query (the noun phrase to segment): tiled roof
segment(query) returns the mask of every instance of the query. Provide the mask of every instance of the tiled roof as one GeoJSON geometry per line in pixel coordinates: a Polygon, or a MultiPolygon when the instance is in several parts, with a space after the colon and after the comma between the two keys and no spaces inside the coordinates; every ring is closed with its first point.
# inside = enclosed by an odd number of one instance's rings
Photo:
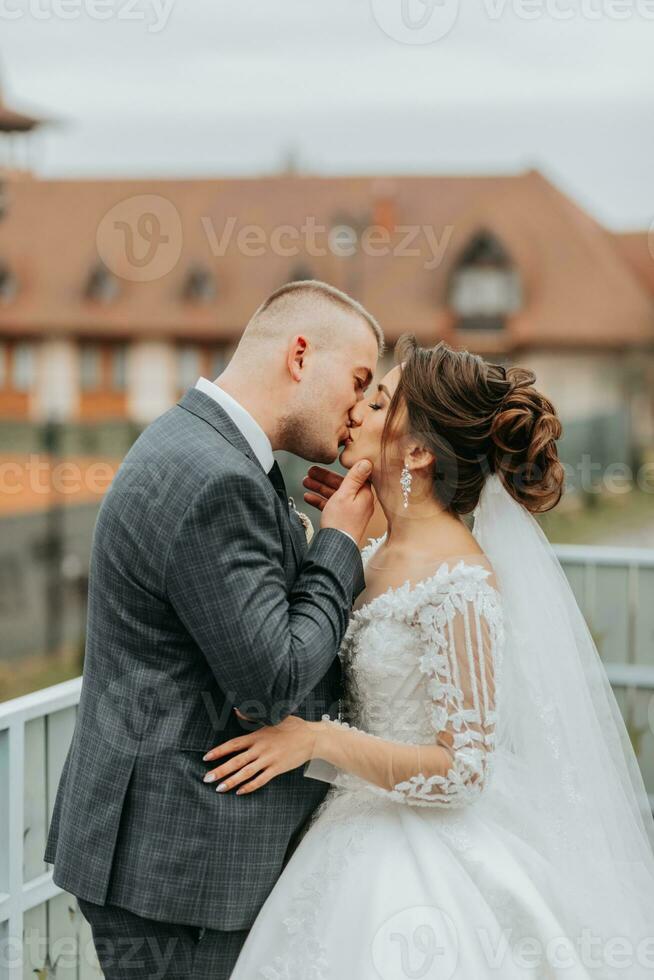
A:
{"type": "MultiPolygon", "coordinates": [[[[653,269],[622,236],[611,235],[536,171],[503,177],[316,177],[284,176],[248,179],[176,180],[8,180],[4,186],[5,216],[0,222],[0,264],[10,269],[18,284],[14,299],[0,305],[0,331],[7,334],[66,332],[235,339],[257,305],[271,291],[297,273],[327,280],[355,295],[380,319],[390,340],[411,329],[426,343],[442,338],[486,352],[534,347],[622,347],[654,344],[654,290],[647,292],[653,269]],[[447,303],[447,283],[461,253],[476,233],[487,228],[501,241],[521,275],[525,301],[500,340],[488,334],[457,335],[447,303]],[[130,198],[155,194],[154,213],[172,205],[181,223],[181,254],[171,270],[150,282],[129,281],[133,270],[125,258],[124,234],[111,232],[130,198]],[[350,258],[335,254],[327,247],[327,229],[340,225],[364,228],[380,224],[389,229],[391,247],[374,246],[350,258]],[[292,240],[282,235],[281,248],[270,248],[272,234],[290,226],[305,243],[307,222],[326,229],[313,237],[323,254],[287,254],[292,240]],[[98,296],[87,290],[91,275],[98,276],[97,228],[105,229],[103,257],[117,285],[98,296]],[[202,299],[189,299],[189,274],[199,269],[212,280],[202,299]],[[225,245],[220,238],[231,223],[233,233],[225,245]],[[258,229],[246,243],[246,225],[258,229]],[[120,210],[104,218],[118,204],[120,210]]],[[[146,236],[153,234],[152,222],[144,227],[146,236]]]]}
{"type": "Polygon", "coordinates": [[[613,235],[615,242],[623,258],[634,270],[640,280],[654,300],[654,223],[649,234],[645,232],[632,232],[613,235]]]}

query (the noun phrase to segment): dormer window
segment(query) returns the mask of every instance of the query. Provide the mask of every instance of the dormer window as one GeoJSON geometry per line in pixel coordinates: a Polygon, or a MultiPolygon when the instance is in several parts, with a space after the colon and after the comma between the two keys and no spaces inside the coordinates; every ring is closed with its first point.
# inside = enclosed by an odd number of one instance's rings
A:
{"type": "Polygon", "coordinates": [[[449,302],[457,317],[457,328],[472,330],[500,330],[505,327],[507,318],[520,308],[522,301],[522,291],[520,277],[509,255],[497,238],[489,232],[483,231],[476,236],[464,251],[452,275],[449,288],[449,302]]]}
{"type": "Polygon", "coordinates": [[[5,263],[0,263],[0,302],[7,304],[13,300],[17,292],[18,285],[16,277],[5,263]]]}
{"type": "Polygon", "coordinates": [[[120,290],[118,281],[101,262],[92,269],[88,278],[85,290],[86,297],[90,300],[103,303],[108,303],[114,300],[118,297],[120,290]]]}
{"type": "Polygon", "coordinates": [[[308,265],[298,263],[292,270],[289,279],[290,282],[296,282],[312,280],[314,277],[308,265]]]}
{"type": "Polygon", "coordinates": [[[199,264],[194,264],[189,270],[183,289],[183,295],[184,299],[191,302],[206,303],[213,301],[216,297],[217,292],[215,278],[209,269],[204,266],[199,264]]]}

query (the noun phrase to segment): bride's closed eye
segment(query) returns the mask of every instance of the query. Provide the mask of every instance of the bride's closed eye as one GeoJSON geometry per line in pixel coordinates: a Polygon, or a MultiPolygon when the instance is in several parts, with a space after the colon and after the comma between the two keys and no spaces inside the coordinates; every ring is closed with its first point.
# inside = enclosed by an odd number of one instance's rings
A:
{"type": "Polygon", "coordinates": [[[375,402],[369,404],[370,408],[375,411],[380,410],[383,406],[375,402]]]}

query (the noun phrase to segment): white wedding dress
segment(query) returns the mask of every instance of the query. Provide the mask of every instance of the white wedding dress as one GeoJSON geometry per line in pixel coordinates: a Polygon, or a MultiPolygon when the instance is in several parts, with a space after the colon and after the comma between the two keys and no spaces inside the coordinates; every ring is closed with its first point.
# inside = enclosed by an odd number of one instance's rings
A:
{"type": "MultiPolygon", "coordinates": [[[[633,975],[605,968],[590,972],[576,951],[565,886],[533,844],[508,820],[518,791],[509,758],[496,743],[496,720],[502,704],[503,600],[491,581],[492,569],[482,555],[442,563],[432,575],[417,583],[389,589],[353,613],[341,650],[352,727],[387,741],[391,752],[399,744],[451,746],[452,765],[446,776],[417,772],[388,790],[313,759],[304,775],[334,783],[257,917],[232,974],[232,980],[485,980],[544,980],[551,977],[577,980],[633,975]]],[[[364,551],[364,561],[379,547],[379,540],[364,551]]]]}

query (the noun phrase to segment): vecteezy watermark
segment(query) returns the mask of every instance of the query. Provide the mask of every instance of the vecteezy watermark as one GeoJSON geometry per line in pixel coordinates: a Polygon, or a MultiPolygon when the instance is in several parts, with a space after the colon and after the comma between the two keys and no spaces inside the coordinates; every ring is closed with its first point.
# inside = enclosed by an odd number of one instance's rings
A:
{"type": "Polygon", "coordinates": [[[149,282],[162,278],[174,269],[181,255],[183,244],[182,222],[178,210],[171,201],[159,195],[147,194],[127,198],[113,206],[103,217],[97,229],[96,244],[99,256],[109,270],[119,277],[134,282],[149,282]]]}
{"type": "Polygon", "coordinates": [[[253,224],[239,225],[237,217],[231,215],[219,228],[208,216],[203,216],[201,222],[213,257],[224,257],[230,248],[235,248],[243,257],[260,257],[269,252],[277,256],[287,258],[302,256],[319,258],[332,255],[338,258],[350,258],[360,253],[373,258],[384,256],[422,258],[424,270],[433,271],[441,265],[454,231],[454,226],[448,225],[438,229],[430,225],[396,225],[391,228],[379,225],[369,225],[358,229],[346,224],[331,226],[318,223],[314,216],[306,216],[301,225],[279,225],[269,229],[253,224]]]}
{"type": "MultiPolygon", "coordinates": [[[[603,20],[624,21],[638,18],[647,21],[654,21],[654,0],[482,0],[483,10],[490,21],[498,21],[510,14],[522,21],[548,20],[562,22],[576,20],[599,21],[603,20]]],[[[459,10],[459,0],[371,0],[372,11],[376,21],[387,36],[401,43],[418,45],[432,43],[446,37],[453,29],[457,22],[459,10]]]]}
{"type": "MultiPolygon", "coordinates": [[[[93,498],[102,498],[114,479],[118,466],[116,462],[89,459],[81,462],[72,459],[52,462],[47,455],[35,453],[20,459],[10,459],[0,462],[0,496],[17,498],[27,494],[34,497],[76,498],[82,495],[93,498]]],[[[635,468],[624,462],[601,462],[594,460],[591,454],[584,453],[573,463],[563,463],[566,480],[566,492],[580,491],[592,495],[624,495],[634,490],[654,495],[654,461],[645,461],[635,468]]],[[[164,466],[151,466],[141,470],[123,491],[124,494],[141,494],[151,499],[158,494],[165,495],[169,486],[171,477],[164,466]]],[[[455,460],[439,478],[442,484],[455,488],[457,478],[455,460]]],[[[535,478],[535,469],[531,465],[515,472],[515,483],[535,478]]],[[[480,462],[486,476],[490,471],[487,464],[480,462]]]]}
{"type": "Polygon", "coordinates": [[[11,460],[0,463],[0,496],[20,497],[26,494],[48,497],[54,494],[59,497],[77,497],[81,494],[91,497],[101,498],[107,491],[115,475],[117,466],[105,461],[91,461],[87,464],[82,465],[72,460],[64,460],[54,464],[43,454],[30,454],[24,461],[11,460]]]}
{"type": "Polygon", "coordinates": [[[480,951],[490,971],[500,977],[504,974],[507,958],[514,965],[525,971],[534,971],[534,976],[545,976],[558,971],[563,975],[569,970],[577,972],[580,965],[590,972],[600,970],[604,976],[607,969],[613,971],[610,976],[632,977],[634,968],[654,969],[654,937],[648,937],[635,941],[630,937],[619,935],[604,937],[597,935],[589,928],[584,928],[579,936],[572,937],[568,935],[552,936],[546,941],[540,936],[521,935],[514,938],[512,928],[502,930],[501,934],[483,929],[475,930],[480,951]]]}
{"type": "Polygon", "coordinates": [[[119,21],[144,23],[148,32],[154,34],[164,30],[169,20],[175,0],[0,0],[0,20],[15,21],[27,18],[39,21],[49,21],[54,20],[71,21],[86,17],[91,20],[104,21],[113,19],[119,21]]]}
{"type": "Polygon", "coordinates": [[[485,11],[491,20],[500,20],[508,11],[521,20],[529,21],[547,19],[560,22],[576,19],[591,21],[609,20],[614,21],[623,21],[637,18],[654,21],[654,0],[483,0],[485,11]]]}
{"type": "Polygon", "coordinates": [[[441,980],[447,980],[454,976],[458,963],[458,940],[456,927],[451,917],[437,907],[427,906],[415,906],[399,911],[381,925],[373,940],[371,952],[373,964],[381,980],[422,979],[437,977],[441,980]]]}
{"type": "Polygon", "coordinates": [[[451,32],[457,21],[459,13],[459,0],[371,0],[372,12],[376,21],[385,34],[392,39],[406,44],[417,45],[429,44],[442,39],[451,32]]]}
{"type": "MultiPolygon", "coordinates": [[[[96,946],[92,940],[82,939],[77,930],[83,917],[76,903],[68,908],[72,928],[72,935],[50,938],[39,929],[26,929],[22,938],[14,937],[0,942],[0,969],[19,969],[22,965],[24,974],[42,977],[54,977],[66,974],[79,975],[81,966],[83,972],[100,973],[96,946]]],[[[99,940],[98,946],[102,953],[104,967],[113,966],[136,978],[146,975],[152,980],[159,980],[170,975],[169,970],[179,939],[175,937],[159,940],[152,936],[142,935],[99,940]]]]}

